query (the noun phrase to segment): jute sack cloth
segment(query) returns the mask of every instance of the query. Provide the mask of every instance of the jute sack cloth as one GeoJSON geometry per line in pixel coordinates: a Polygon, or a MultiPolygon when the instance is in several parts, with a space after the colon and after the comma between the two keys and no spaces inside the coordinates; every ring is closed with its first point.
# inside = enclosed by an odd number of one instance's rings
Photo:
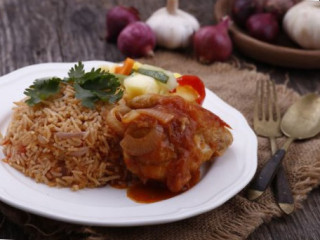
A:
{"type": "MultiPolygon", "coordinates": [[[[260,225],[265,222],[270,221],[272,217],[278,217],[282,215],[274,200],[273,193],[269,189],[258,201],[253,202],[246,199],[244,190],[218,208],[195,217],[173,223],[151,226],[123,228],[105,227],[95,227],[75,225],[48,219],[23,212],[2,203],[0,209],[7,218],[24,228],[25,232],[31,235],[30,239],[92,239],[129,240],[138,239],[143,240],[156,239],[175,240],[179,239],[194,240],[227,239],[244,239],[260,225]]],[[[153,59],[141,59],[142,62],[155,65],[172,71],[199,76],[205,83],[205,85],[226,102],[237,109],[244,115],[251,127],[252,119],[256,81],[260,79],[269,79],[268,75],[262,74],[253,69],[243,68],[231,63],[217,63],[209,65],[203,65],[198,63],[193,59],[182,54],[165,52],[157,52],[153,59]]],[[[295,207],[298,208],[309,192],[320,183],[320,134],[313,139],[306,141],[294,142],[284,160],[284,164],[294,196],[295,207]]],[[[300,97],[297,93],[283,85],[277,85],[278,100],[282,113],[294,102],[300,97]]],[[[258,170],[270,156],[270,148],[268,139],[258,137],[258,170]]],[[[279,146],[284,142],[285,137],[277,140],[279,146]]]]}

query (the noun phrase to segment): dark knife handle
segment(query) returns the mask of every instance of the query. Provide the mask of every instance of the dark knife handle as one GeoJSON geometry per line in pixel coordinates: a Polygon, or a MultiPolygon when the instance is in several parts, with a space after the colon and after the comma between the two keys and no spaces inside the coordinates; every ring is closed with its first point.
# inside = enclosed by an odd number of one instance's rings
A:
{"type": "Polygon", "coordinates": [[[289,183],[283,167],[282,164],[281,164],[276,175],[274,187],[276,200],[279,206],[286,214],[290,214],[294,209],[294,201],[289,183]]]}
{"type": "Polygon", "coordinates": [[[255,177],[251,183],[250,188],[249,186],[248,199],[253,200],[260,196],[267,188],[270,184],[274,177],[277,171],[286,152],[284,149],[280,149],[276,151],[276,152],[267,162],[260,172],[255,177]]]}

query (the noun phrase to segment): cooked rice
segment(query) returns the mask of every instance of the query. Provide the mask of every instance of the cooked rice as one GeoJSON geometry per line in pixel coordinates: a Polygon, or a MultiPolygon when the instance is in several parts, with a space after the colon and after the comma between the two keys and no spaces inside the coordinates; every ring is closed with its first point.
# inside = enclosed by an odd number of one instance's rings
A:
{"type": "Polygon", "coordinates": [[[38,106],[33,107],[29,107],[24,101],[16,102],[13,111],[12,119],[6,134],[2,139],[3,151],[6,157],[4,161],[23,173],[39,182],[45,183],[52,186],[70,187],[75,190],[87,187],[96,187],[104,185],[109,182],[122,184],[126,175],[123,165],[118,147],[118,143],[119,139],[113,134],[106,124],[105,117],[111,107],[109,104],[98,104],[94,110],[82,106],[80,101],[74,97],[75,93],[72,87],[68,86],[63,86],[60,94],[38,106]]]}

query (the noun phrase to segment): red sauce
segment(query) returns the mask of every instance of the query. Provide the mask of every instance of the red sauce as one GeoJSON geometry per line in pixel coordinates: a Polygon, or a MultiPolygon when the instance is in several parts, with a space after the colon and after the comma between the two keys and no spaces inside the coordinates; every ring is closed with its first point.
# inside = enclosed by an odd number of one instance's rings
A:
{"type": "MultiPolygon", "coordinates": [[[[139,183],[137,183],[127,188],[127,195],[128,197],[136,202],[141,203],[152,203],[168,199],[175,196],[179,195],[181,192],[171,192],[164,184],[156,182],[148,182],[147,184],[139,183]]],[[[189,189],[195,185],[200,179],[200,172],[196,173],[196,175],[195,173],[189,183],[189,189]]]]}
{"type": "Polygon", "coordinates": [[[155,183],[149,183],[147,184],[139,183],[129,187],[127,190],[127,196],[131,199],[137,202],[142,203],[152,203],[171,198],[179,194],[180,193],[174,193],[168,190],[167,187],[161,184],[155,183]]]}

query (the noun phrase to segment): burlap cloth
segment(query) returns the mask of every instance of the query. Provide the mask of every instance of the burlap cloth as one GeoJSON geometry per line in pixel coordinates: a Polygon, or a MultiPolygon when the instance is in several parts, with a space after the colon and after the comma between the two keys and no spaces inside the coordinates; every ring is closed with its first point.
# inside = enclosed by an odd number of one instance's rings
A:
{"type": "MultiPolygon", "coordinates": [[[[282,213],[275,203],[272,192],[268,190],[258,201],[253,202],[246,199],[244,190],[217,209],[211,211],[192,218],[173,223],[153,226],[122,228],[80,226],[43,218],[17,210],[4,204],[0,204],[0,209],[7,218],[21,226],[31,239],[89,239],[93,240],[102,239],[138,239],[142,240],[157,239],[175,240],[180,239],[196,240],[223,239],[244,239],[260,225],[274,217],[280,217],[282,213]]],[[[259,79],[269,79],[267,75],[259,73],[253,68],[240,67],[235,62],[223,63],[217,63],[210,65],[201,65],[192,58],[182,54],[163,52],[157,52],[156,58],[141,60],[145,62],[178,72],[197,75],[205,82],[206,86],[214,92],[225,101],[236,108],[244,115],[251,126],[256,82],[259,79]]],[[[284,165],[293,191],[296,209],[298,208],[309,192],[320,183],[320,134],[316,137],[307,141],[294,142],[284,161],[284,165]]],[[[282,112],[299,97],[297,93],[283,85],[278,85],[277,90],[282,112]]],[[[270,154],[269,143],[267,139],[259,138],[259,149],[258,153],[259,169],[270,154]]],[[[278,139],[278,144],[282,144],[286,138],[278,139]]]]}

